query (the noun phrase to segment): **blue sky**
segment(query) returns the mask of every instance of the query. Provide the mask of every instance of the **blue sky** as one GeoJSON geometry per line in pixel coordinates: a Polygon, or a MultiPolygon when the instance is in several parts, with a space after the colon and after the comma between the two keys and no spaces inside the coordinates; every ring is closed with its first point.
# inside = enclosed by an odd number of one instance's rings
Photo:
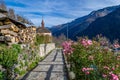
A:
{"type": "Polygon", "coordinates": [[[24,16],[29,19],[37,26],[41,25],[41,20],[43,15],[43,17],[45,22],[45,26],[48,27],[50,27],[56,25],[61,24],[72,21],[73,20],[79,17],[89,14],[91,11],[103,8],[109,6],[119,5],[120,4],[120,0],[5,0],[5,4],[6,3],[8,8],[14,8],[15,12],[18,14],[20,14],[24,16]]]}

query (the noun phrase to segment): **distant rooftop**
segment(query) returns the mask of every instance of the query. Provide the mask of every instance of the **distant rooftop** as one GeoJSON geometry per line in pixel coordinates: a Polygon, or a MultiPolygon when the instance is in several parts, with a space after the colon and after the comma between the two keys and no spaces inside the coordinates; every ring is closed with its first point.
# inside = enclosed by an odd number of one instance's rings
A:
{"type": "Polygon", "coordinates": [[[47,29],[46,29],[44,25],[45,25],[43,18],[41,22],[41,27],[38,27],[37,29],[37,33],[52,33],[47,29]]]}
{"type": "Polygon", "coordinates": [[[38,28],[37,29],[37,33],[51,33],[48,29],[40,27],[38,28]]]}

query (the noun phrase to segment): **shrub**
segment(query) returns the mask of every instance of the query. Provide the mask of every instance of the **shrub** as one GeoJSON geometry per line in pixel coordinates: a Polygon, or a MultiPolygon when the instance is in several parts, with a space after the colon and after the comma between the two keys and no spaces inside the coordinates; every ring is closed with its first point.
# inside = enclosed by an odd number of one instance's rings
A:
{"type": "Polygon", "coordinates": [[[37,33],[36,38],[35,44],[37,45],[47,43],[51,42],[51,36],[47,35],[38,35],[37,33]]]}
{"type": "Polygon", "coordinates": [[[11,47],[3,46],[0,51],[0,63],[1,61],[0,66],[1,64],[3,68],[6,69],[6,70],[5,74],[6,72],[6,77],[7,79],[11,79],[12,77],[11,78],[12,74],[12,69],[15,63],[16,64],[17,64],[18,54],[20,53],[21,49],[20,50],[20,45],[14,45],[16,44],[12,45],[11,47]]]}
{"type": "MultiPolygon", "coordinates": [[[[110,51],[109,47],[105,46],[107,47],[104,47],[100,45],[102,44],[94,40],[84,39],[86,38],[81,38],[77,43],[73,43],[67,47],[67,49],[63,46],[64,50],[69,50],[68,51],[68,52],[65,52],[65,54],[71,54],[66,56],[69,57],[68,62],[70,62],[71,68],[70,66],[70,70],[74,72],[76,76],[75,80],[119,80],[118,77],[118,76],[120,72],[120,58],[118,59],[119,56],[115,56],[113,52],[111,51],[110,51]],[[69,51],[71,51],[71,48],[73,48],[72,51],[73,51],[72,53],[70,52],[69,51]]],[[[65,46],[68,46],[68,44],[65,44],[65,46]]],[[[70,42],[65,42],[68,43],[70,42]]]]}
{"type": "Polygon", "coordinates": [[[1,70],[0,73],[0,80],[4,80],[4,74],[1,70]]]}

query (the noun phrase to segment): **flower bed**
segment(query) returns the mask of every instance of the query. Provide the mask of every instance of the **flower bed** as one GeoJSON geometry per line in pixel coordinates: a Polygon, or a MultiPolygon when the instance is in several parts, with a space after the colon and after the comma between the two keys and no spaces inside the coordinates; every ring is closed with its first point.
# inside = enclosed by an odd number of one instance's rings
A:
{"type": "Polygon", "coordinates": [[[109,47],[104,45],[104,47],[99,40],[90,40],[86,38],[79,38],[81,39],[77,42],[67,41],[63,43],[63,51],[66,57],[68,64],[70,64],[70,71],[72,71],[75,75],[75,80],[119,80],[120,76],[120,55],[114,55],[114,54],[109,47]]]}

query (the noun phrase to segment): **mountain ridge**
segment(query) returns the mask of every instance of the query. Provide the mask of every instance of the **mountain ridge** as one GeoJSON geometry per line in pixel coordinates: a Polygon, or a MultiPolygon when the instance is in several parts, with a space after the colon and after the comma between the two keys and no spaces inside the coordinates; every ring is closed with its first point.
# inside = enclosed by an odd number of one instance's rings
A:
{"type": "Polygon", "coordinates": [[[106,16],[107,15],[115,10],[119,7],[120,7],[120,5],[116,5],[118,6],[112,6],[101,9],[94,11],[93,11],[89,14],[87,15],[76,19],[71,22],[59,25],[49,28],[49,31],[50,29],[54,37],[55,36],[60,36],[61,34],[65,34],[63,35],[67,36],[67,26],[68,28],[69,33],[68,31],[69,35],[68,38],[69,36],[69,38],[74,40],[75,36],[79,33],[86,29],[89,25],[97,19],[97,18],[106,16]]]}
{"type": "Polygon", "coordinates": [[[110,41],[112,41],[116,39],[120,39],[120,35],[119,37],[120,33],[120,7],[116,9],[116,10],[105,16],[97,19],[92,23],[90,24],[88,28],[87,28],[83,31],[76,35],[79,36],[89,36],[87,37],[92,38],[99,34],[101,34],[106,37],[110,39],[110,41]]]}

